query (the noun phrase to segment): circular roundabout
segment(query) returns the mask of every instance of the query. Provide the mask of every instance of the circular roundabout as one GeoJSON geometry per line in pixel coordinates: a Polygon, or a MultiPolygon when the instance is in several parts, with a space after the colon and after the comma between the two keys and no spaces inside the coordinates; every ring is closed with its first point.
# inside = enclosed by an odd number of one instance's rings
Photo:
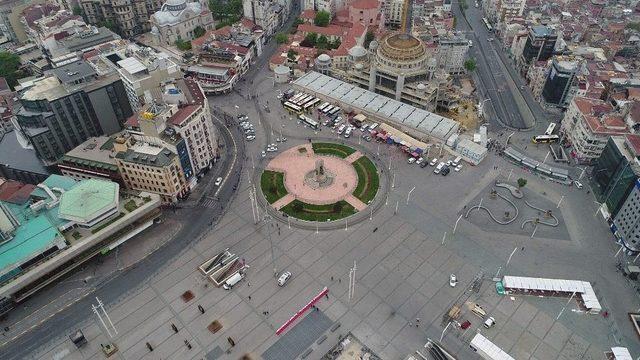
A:
{"type": "Polygon", "coordinates": [[[378,192],[380,181],[376,166],[366,155],[347,145],[328,142],[313,142],[292,147],[279,154],[269,162],[261,175],[260,182],[262,192],[266,200],[274,209],[294,218],[305,221],[328,222],[346,218],[366,209],[372,202],[378,192]]]}

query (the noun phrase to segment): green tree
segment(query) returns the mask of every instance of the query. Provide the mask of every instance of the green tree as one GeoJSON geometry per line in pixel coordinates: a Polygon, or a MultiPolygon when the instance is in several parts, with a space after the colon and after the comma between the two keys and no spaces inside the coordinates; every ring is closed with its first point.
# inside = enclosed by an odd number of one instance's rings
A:
{"type": "Polygon", "coordinates": [[[183,51],[187,51],[192,49],[192,46],[190,41],[186,41],[181,39],[177,39],[175,42],[176,47],[180,50],[183,51]]]}
{"type": "Polygon", "coordinates": [[[338,38],[337,38],[330,44],[330,48],[332,49],[336,49],[339,48],[341,44],[341,40],[338,38]]]}
{"type": "Polygon", "coordinates": [[[367,50],[370,44],[375,38],[375,34],[372,31],[368,30],[365,36],[364,45],[364,46],[367,50]]]}
{"type": "Polygon", "coordinates": [[[315,33],[311,32],[306,35],[302,45],[308,47],[315,47],[318,40],[318,35],[315,33]]]}
{"type": "Polygon", "coordinates": [[[523,178],[518,178],[517,181],[518,187],[521,188],[525,187],[527,183],[527,180],[523,178]]]}
{"type": "Polygon", "coordinates": [[[19,56],[5,51],[1,51],[0,54],[0,77],[4,77],[11,88],[13,88],[17,83],[18,79],[25,76],[25,73],[19,70],[21,64],[19,56]]]}
{"type": "Polygon", "coordinates": [[[322,36],[319,36],[316,42],[316,48],[321,49],[328,49],[329,47],[329,42],[328,38],[324,35],[320,35],[322,36]]]}
{"type": "Polygon", "coordinates": [[[285,34],[281,32],[280,32],[275,35],[275,39],[278,44],[282,44],[287,42],[288,40],[288,36],[285,34]]]}
{"type": "Polygon", "coordinates": [[[295,202],[293,205],[293,210],[297,213],[301,213],[304,209],[303,204],[299,202],[295,202]]]}
{"type": "Polygon", "coordinates": [[[471,72],[475,70],[477,66],[476,63],[477,62],[473,59],[468,59],[464,62],[464,66],[467,71],[471,72]]]}
{"type": "Polygon", "coordinates": [[[296,18],[295,23],[294,21],[294,25],[300,25],[304,23],[304,20],[300,18],[296,18]]]}
{"type": "Polygon", "coordinates": [[[114,32],[118,32],[116,24],[111,20],[105,20],[107,21],[102,21],[98,23],[98,27],[105,27],[114,32]]]}
{"type": "Polygon", "coordinates": [[[193,31],[194,35],[194,38],[198,38],[203,36],[206,34],[206,30],[204,28],[200,26],[196,26],[193,31]]]}
{"type": "Polygon", "coordinates": [[[331,14],[324,10],[322,10],[317,12],[315,17],[314,20],[314,24],[317,26],[326,27],[330,22],[331,18],[331,14]]]}
{"type": "Polygon", "coordinates": [[[295,50],[291,49],[289,49],[287,53],[287,59],[292,62],[295,62],[298,54],[295,50]]]}
{"type": "Polygon", "coordinates": [[[74,15],[82,16],[84,15],[84,11],[83,10],[80,6],[76,5],[75,5],[72,10],[72,11],[74,15]]]}

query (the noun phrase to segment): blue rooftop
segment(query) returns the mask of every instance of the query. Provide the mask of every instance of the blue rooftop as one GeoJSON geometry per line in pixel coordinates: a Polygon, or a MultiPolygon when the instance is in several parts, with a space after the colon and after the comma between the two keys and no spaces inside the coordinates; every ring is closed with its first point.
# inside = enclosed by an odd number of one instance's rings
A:
{"type": "MultiPolygon", "coordinates": [[[[44,181],[42,183],[51,189],[56,188],[60,188],[67,191],[74,187],[78,182],[72,178],[64,176],[54,174],[51,175],[44,181]]],[[[42,189],[37,186],[31,194],[31,196],[40,198],[45,199],[50,199],[49,195],[42,189]]],[[[60,195],[59,193],[56,195],[60,195]]]]}

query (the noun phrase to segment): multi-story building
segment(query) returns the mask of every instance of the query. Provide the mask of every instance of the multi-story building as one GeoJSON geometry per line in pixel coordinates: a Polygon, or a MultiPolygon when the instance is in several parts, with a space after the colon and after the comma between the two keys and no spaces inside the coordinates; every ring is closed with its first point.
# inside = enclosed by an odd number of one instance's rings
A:
{"type": "Polygon", "coordinates": [[[44,53],[53,67],[63,66],[82,59],[90,51],[100,47],[109,42],[120,39],[120,37],[105,27],[84,26],[74,29],[75,33],[71,34],[64,32],[59,36],[50,36],[43,41],[42,45],[44,53]]]}
{"type": "Polygon", "coordinates": [[[610,137],[599,158],[595,161],[592,173],[594,184],[593,191],[599,202],[603,203],[606,208],[606,212],[612,218],[616,217],[625,200],[628,197],[636,183],[640,178],[640,136],[634,134],[630,134],[623,137],[610,137]]]}
{"type": "Polygon", "coordinates": [[[115,134],[110,137],[105,136],[93,137],[87,140],[61,157],[57,164],[58,169],[64,175],[79,181],[92,178],[113,181],[121,185],[125,185],[119,172],[115,159],[115,153],[113,147],[113,142],[115,134]]]}
{"type": "Polygon", "coordinates": [[[616,113],[610,104],[601,100],[579,97],[574,97],[563,118],[560,132],[563,136],[565,141],[572,145],[572,149],[571,154],[576,160],[582,163],[591,163],[600,156],[609,138],[613,136],[618,137],[624,136],[630,133],[624,119],[620,114],[616,113]]]}
{"type": "Polygon", "coordinates": [[[548,76],[550,65],[548,61],[541,61],[532,63],[527,71],[526,78],[527,80],[534,99],[540,103],[542,99],[542,92],[546,82],[548,76]]]}
{"type": "Polygon", "coordinates": [[[133,44],[128,44],[125,48],[120,48],[116,51],[101,55],[109,60],[114,58],[117,71],[125,87],[129,101],[134,111],[139,110],[144,102],[144,92],[158,88],[160,84],[174,82],[175,80],[183,77],[182,73],[178,64],[173,61],[167,54],[158,52],[151,48],[147,47],[143,47],[133,44]]]}
{"type": "Polygon", "coordinates": [[[546,26],[538,25],[530,27],[519,61],[522,68],[528,67],[532,62],[545,61],[553,56],[558,36],[554,30],[546,26]]]}
{"type": "Polygon", "coordinates": [[[383,12],[386,25],[397,28],[401,26],[403,21],[405,1],[409,0],[389,0],[384,2],[383,12]]]}
{"type": "Polygon", "coordinates": [[[156,11],[160,9],[162,5],[162,1],[158,0],[80,0],[80,4],[89,23],[95,25],[109,23],[114,24],[118,32],[123,36],[128,38],[151,30],[151,15],[156,11]]]}
{"type": "Polygon", "coordinates": [[[266,36],[270,36],[274,34],[279,27],[285,23],[288,18],[290,8],[286,4],[286,2],[278,0],[243,0],[243,11],[244,17],[250,20],[263,29],[266,36]]]}
{"type": "Polygon", "coordinates": [[[81,16],[75,15],[70,11],[62,8],[54,4],[34,4],[23,10],[21,20],[24,26],[25,31],[30,41],[40,46],[46,41],[54,36],[60,38],[67,34],[74,34],[76,27],[85,27],[86,25],[81,16]]]}
{"type": "Polygon", "coordinates": [[[580,67],[579,61],[575,59],[563,56],[559,56],[553,58],[542,92],[542,97],[547,104],[563,108],[567,107],[577,92],[578,86],[578,78],[580,67]]]}
{"type": "Polygon", "coordinates": [[[199,27],[206,31],[214,29],[214,22],[212,14],[208,7],[207,3],[201,0],[199,1],[187,2],[187,0],[167,0],[160,9],[151,15],[150,23],[152,24],[151,33],[156,43],[164,45],[172,45],[178,40],[191,40],[195,38],[194,30],[199,27]]]}
{"type": "Polygon", "coordinates": [[[334,15],[338,10],[342,9],[345,5],[345,0],[303,0],[303,10],[326,11],[334,15]]]}
{"type": "Polygon", "coordinates": [[[131,116],[132,112],[124,86],[117,75],[98,76],[95,71],[87,62],[79,61],[49,71],[46,76],[35,81],[30,88],[22,92],[19,99],[23,107],[16,113],[18,129],[32,144],[40,158],[47,164],[53,164],[62,156],[92,136],[109,135],[119,131],[126,118],[131,116]]]}
{"type": "Polygon", "coordinates": [[[384,15],[381,11],[381,1],[377,0],[355,0],[348,6],[349,18],[349,22],[354,23],[360,23],[372,29],[380,27],[384,24],[384,15]]]}
{"type": "Polygon", "coordinates": [[[175,203],[189,193],[189,189],[180,164],[180,160],[177,154],[155,142],[146,142],[142,139],[131,136],[115,138],[114,145],[116,163],[126,185],[131,189],[153,193],[159,195],[164,203],[175,203]]]}
{"type": "Polygon", "coordinates": [[[439,67],[448,73],[453,74],[460,74],[465,72],[464,63],[469,47],[469,43],[466,38],[459,36],[440,36],[437,41],[437,45],[435,53],[439,67]]]}
{"type": "Polygon", "coordinates": [[[206,94],[220,94],[230,92],[239,79],[247,72],[253,59],[262,53],[263,37],[263,32],[248,19],[243,18],[240,23],[207,32],[205,36],[192,41],[193,50],[197,57],[195,64],[187,67],[187,74],[192,75],[204,90],[206,94]]]}
{"type": "Polygon", "coordinates": [[[390,33],[378,42],[371,43],[369,52],[359,45],[352,47],[349,51],[349,66],[345,76],[351,82],[369,90],[420,108],[430,110],[435,109],[438,99],[439,91],[448,80],[445,75],[437,71],[437,60],[430,55],[422,41],[408,34],[400,33],[390,33]]]}
{"type": "MultiPolygon", "coordinates": [[[[630,192],[622,204],[617,214],[613,219],[611,229],[618,242],[623,245],[626,251],[636,252],[640,251],[640,180],[636,179],[630,192]]],[[[636,159],[636,165],[638,165],[638,160],[636,159]]]]}
{"type": "Polygon", "coordinates": [[[142,138],[148,142],[156,142],[179,155],[182,171],[191,188],[195,187],[198,178],[211,167],[219,156],[217,134],[211,120],[210,108],[203,91],[195,81],[181,79],[173,83],[165,85],[160,91],[155,92],[155,99],[143,107],[140,112],[128,120],[126,126],[128,132],[138,138],[142,138]]]}

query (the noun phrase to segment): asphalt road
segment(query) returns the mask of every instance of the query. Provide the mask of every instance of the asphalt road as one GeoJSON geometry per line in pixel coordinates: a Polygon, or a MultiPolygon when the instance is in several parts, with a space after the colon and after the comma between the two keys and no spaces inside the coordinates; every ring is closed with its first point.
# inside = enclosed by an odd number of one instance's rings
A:
{"type": "MultiPolygon", "coordinates": [[[[477,84],[482,95],[491,100],[484,103],[490,121],[514,129],[530,129],[538,123],[545,122],[546,115],[539,106],[532,108],[532,103],[524,99],[531,94],[523,94],[519,87],[523,85],[523,81],[518,77],[512,77],[512,72],[507,69],[511,64],[504,64],[502,58],[499,54],[502,50],[494,48],[497,40],[488,41],[496,35],[488,32],[482,21],[482,9],[473,7],[473,2],[468,2],[469,8],[465,11],[466,17],[462,14],[457,2],[452,5],[452,10],[457,19],[456,29],[466,33],[468,38],[472,40],[474,46],[470,47],[469,52],[470,57],[475,58],[477,63],[476,73],[477,77],[477,84]]],[[[532,97],[530,100],[535,103],[532,97]]]]}

